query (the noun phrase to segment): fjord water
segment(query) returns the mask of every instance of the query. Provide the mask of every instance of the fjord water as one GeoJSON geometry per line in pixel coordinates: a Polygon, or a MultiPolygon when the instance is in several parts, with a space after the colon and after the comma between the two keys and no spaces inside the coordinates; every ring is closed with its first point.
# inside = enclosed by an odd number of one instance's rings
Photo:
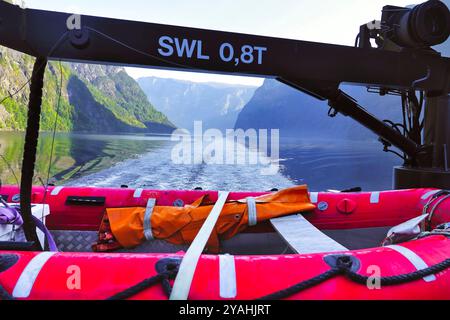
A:
{"type": "MultiPolygon", "coordinates": [[[[212,190],[240,190],[261,191],[307,183],[311,191],[331,189],[340,190],[359,186],[368,191],[390,189],[392,184],[392,167],[402,163],[396,156],[384,153],[380,144],[375,142],[343,142],[328,140],[282,139],[280,146],[280,171],[274,175],[261,175],[262,165],[222,165],[205,163],[188,165],[174,164],[170,157],[175,143],[170,140],[170,136],[60,134],[56,135],[50,173],[51,181],[58,185],[117,187],[124,185],[154,189],[192,189],[196,187],[212,190]]],[[[3,184],[16,184],[12,169],[19,179],[24,140],[24,133],[2,132],[0,136],[0,154],[5,158],[0,160],[0,177],[3,184]],[[9,163],[10,170],[4,159],[9,163]]],[[[39,178],[46,182],[52,144],[52,134],[42,132],[39,143],[35,177],[35,184],[41,184],[39,178]]]]}

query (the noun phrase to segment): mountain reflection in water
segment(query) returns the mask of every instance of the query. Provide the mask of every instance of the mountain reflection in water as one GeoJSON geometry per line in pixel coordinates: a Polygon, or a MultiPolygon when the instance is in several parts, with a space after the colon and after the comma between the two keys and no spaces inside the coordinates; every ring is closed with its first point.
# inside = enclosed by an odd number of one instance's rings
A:
{"type": "MultiPolygon", "coordinates": [[[[381,145],[376,143],[317,141],[294,139],[282,139],[280,149],[280,170],[278,174],[266,176],[261,175],[262,165],[228,165],[208,164],[186,165],[174,164],[171,159],[171,153],[174,145],[169,136],[61,134],[56,135],[54,153],[51,169],[52,180],[58,185],[113,187],[127,186],[160,189],[192,189],[196,187],[212,190],[269,190],[273,188],[283,188],[298,184],[307,184],[312,191],[331,189],[341,190],[358,186],[366,190],[382,190],[392,188],[392,167],[402,163],[395,155],[383,153],[381,145]]],[[[24,133],[2,132],[0,136],[0,151],[20,179],[20,167],[22,159],[24,139],[24,133]]],[[[39,177],[46,181],[52,141],[52,134],[42,132],[39,144],[35,178],[35,184],[40,184],[39,177]]],[[[3,184],[16,184],[15,179],[4,161],[0,159],[0,177],[3,184]]]]}

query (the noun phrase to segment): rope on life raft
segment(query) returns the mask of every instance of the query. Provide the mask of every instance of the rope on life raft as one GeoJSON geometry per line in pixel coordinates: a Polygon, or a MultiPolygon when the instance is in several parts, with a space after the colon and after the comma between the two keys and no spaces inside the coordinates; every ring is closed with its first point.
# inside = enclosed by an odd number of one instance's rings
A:
{"type": "MultiPolygon", "coordinates": [[[[2,254],[0,256],[0,273],[1,273],[7,270],[17,262],[18,258],[16,255],[2,254]]],[[[14,297],[3,287],[1,283],[0,284],[0,301],[13,300],[14,300],[14,297]]]]}
{"type": "MultiPolygon", "coordinates": [[[[287,298],[293,295],[322,283],[337,276],[342,275],[351,281],[366,286],[370,277],[361,275],[356,272],[352,271],[356,257],[348,255],[343,255],[336,258],[335,266],[329,270],[317,276],[299,283],[293,286],[268,295],[256,300],[278,300],[287,298]]],[[[156,276],[147,279],[109,298],[108,300],[124,300],[132,297],[145,290],[161,282],[166,297],[170,297],[172,289],[169,281],[175,278],[179,269],[179,261],[176,260],[165,264],[165,272],[160,270],[156,276]]],[[[384,277],[379,278],[381,285],[388,286],[402,284],[422,279],[423,278],[440,272],[450,268],[450,258],[442,262],[424,269],[406,274],[384,277]]]]}
{"type": "Polygon", "coordinates": [[[14,297],[10,295],[8,291],[0,284],[0,301],[7,301],[14,300],[14,297]]]}
{"type": "Polygon", "coordinates": [[[150,278],[146,279],[135,285],[121,292],[120,292],[109,298],[106,300],[125,300],[132,297],[145,290],[159,283],[162,285],[165,295],[169,298],[172,291],[172,287],[169,280],[174,280],[178,272],[180,263],[180,259],[163,259],[158,261],[156,267],[158,274],[150,278]]]}
{"type": "MultiPolygon", "coordinates": [[[[343,255],[336,258],[335,266],[329,270],[317,276],[301,282],[295,285],[263,297],[256,300],[278,300],[283,299],[320,284],[339,275],[343,275],[348,279],[358,284],[365,285],[368,283],[369,277],[358,274],[352,270],[356,258],[349,255],[343,255]]],[[[124,300],[130,298],[161,282],[166,297],[170,297],[172,289],[169,280],[173,280],[178,273],[180,262],[179,258],[173,259],[168,258],[160,260],[157,265],[158,274],[116,294],[106,300],[124,300]]],[[[450,259],[447,259],[442,262],[421,270],[405,274],[380,278],[380,284],[386,286],[396,285],[415,281],[423,278],[443,271],[450,268],[450,259]]],[[[0,283],[0,300],[14,300],[14,298],[0,283]]]]}
{"type": "MultiPolygon", "coordinates": [[[[353,257],[354,256],[344,255],[337,258],[335,267],[317,276],[299,283],[286,289],[284,289],[258,299],[256,300],[278,300],[287,298],[304,290],[317,285],[339,275],[343,275],[348,279],[358,284],[367,285],[369,278],[370,277],[361,275],[351,270],[354,262],[353,257]]],[[[418,280],[445,270],[450,268],[450,259],[447,259],[442,262],[424,269],[406,274],[384,277],[379,278],[381,285],[388,286],[406,283],[418,280]]]]}

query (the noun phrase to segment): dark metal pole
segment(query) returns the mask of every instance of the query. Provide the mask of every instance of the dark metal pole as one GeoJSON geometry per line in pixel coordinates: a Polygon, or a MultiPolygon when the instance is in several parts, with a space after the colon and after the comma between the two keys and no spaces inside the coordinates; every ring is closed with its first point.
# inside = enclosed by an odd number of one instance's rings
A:
{"type": "Polygon", "coordinates": [[[424,136],[424,143],[428,145],[433,145],[433,160],[432,167],[442,170],[447,171],[450,166],[449,158],[450,144],[450,96],[446,95],[444,96],[427,98],[426,101],[424,136]]]}
{"type": "Polygon", "coordinates": [[[425,119],[424,134],[424,145],[432,147],[431,161],[427,166],[411,167],[396,167],[394,170],[394,188],[399,189],[424,187],[428,187],[446,189],[450,189],[450,95],[444,95],[436,97],[428,97],[426,100],[425,119]]]}
{"type": "Polygon", "coordinates": [[[36,231],[36,227],[33,221],[31,207],[32,185],[33,181],[40,124],[41,107],[44,81],[44,76],[47,63],[47,58],[42,57],[38,57],[34,64],[30,89],[27,126],[22,167],[20,199],[21,211],[24,223],[23,227],[27,241],[34,242],[37,250],[42,250],[36,231]]]}

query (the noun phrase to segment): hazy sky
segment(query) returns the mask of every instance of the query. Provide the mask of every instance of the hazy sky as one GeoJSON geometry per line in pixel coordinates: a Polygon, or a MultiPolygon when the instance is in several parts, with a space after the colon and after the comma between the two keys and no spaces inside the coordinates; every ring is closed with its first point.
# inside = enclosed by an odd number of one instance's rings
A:
{"type": "MultiPolygon", "coordinates": [[[[357,33],[360,25],[375,19],[381,19],[381,8],[386,4],[405,6],[415,2],[414,0],[227,0],[98,0],[25,0],[27,7],[32,8],[102,16],[159,23],[254,34],[348,45],[353,45],[357,33]]],[[[209,81],[260,85],[263,80],[256,78],[203,74],[147,69],[126,68],[128,72],[132,77],[152,76],[167,77],[197,81],[209,81]]]]}

